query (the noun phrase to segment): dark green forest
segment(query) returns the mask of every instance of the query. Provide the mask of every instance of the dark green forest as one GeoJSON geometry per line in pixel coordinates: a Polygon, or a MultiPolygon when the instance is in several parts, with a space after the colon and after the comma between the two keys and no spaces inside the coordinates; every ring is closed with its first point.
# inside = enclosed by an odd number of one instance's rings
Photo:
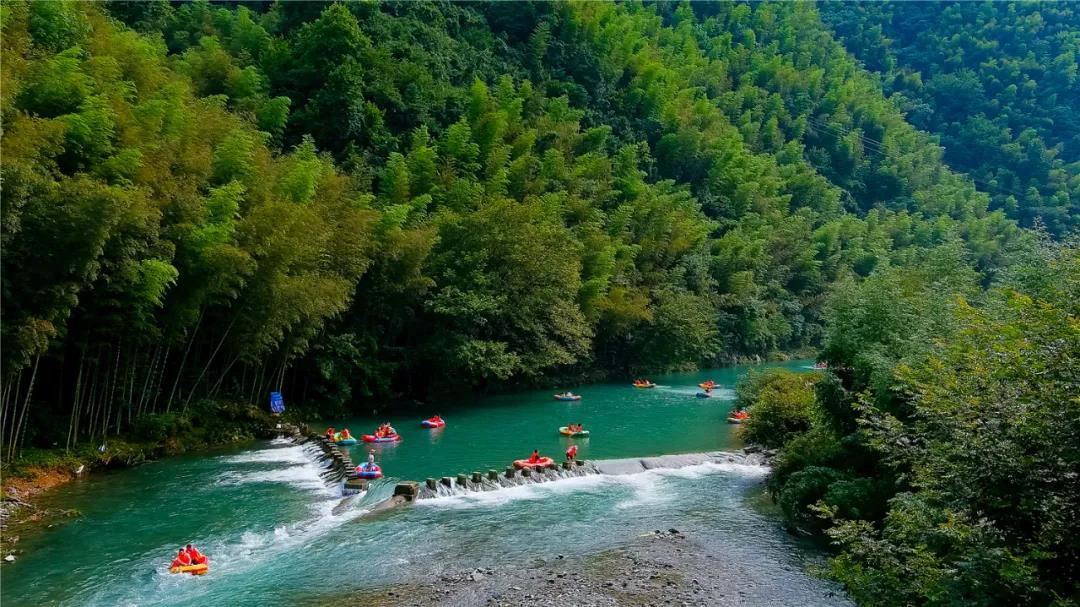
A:
{"type": "Polygon", "coordinates": [[[1068,3],[503,3],[13,2],[0,4],[2,31],[2,336],[0,434],[5,462],[29,448],[76,449],[115,435],[174,432],[229,406],[264,405],[270,389],[309,412],[340,413],[443,394],[632,375],[819,351],[831,370],[816,376],[756,375],[739,393],[753,416],[746,437],[781,453],[770,486],[792,528],[827,538],[837,550],[829,573],[863,604],[1077,604],[1080,416],[1080,263],[1072,235],[1080,219],[1079,12],[1068,3]]]}
{"type": "Polygon", "coordinates": [[[176,412],[208,398],[261,402],[269,389],[281,389],[291,401],[343,408],[364,399],[423,397],[434,383],[470,390],[562,377],[622,376],[794,351],[821,343],[824,302],[837,285],[871,276],[878,268],[915,263],[940,245],[961,242],[977,272],[987,280],[1028,237],[969,179],[948,169],[933,138],[909,126],[900,109],[830,34],[810,4],[687,5],[372,3],[324,4],[13,3],[4,5],[3,315],[5,431],[11,445],[54,440],[62,427],[68,444],[134,424],[142,415],[176,412]],[[885,142],[869,150],[863,138],[885,142]]]}
{"type": "Polygon", "coordinates": [[[825,2],[819,5],[822,17],[849,51],[870,70],[879,74],[884,93],[892,98],[913,126],[937,135],[949,166],[970,176],[981,189],[992,195],[991,208],[1003,210],[1027,228],[1038,223],[1058,236],[1075,230],[1080,212],[1080,76],[1077,64],[1080,53],[1080,8],[1075,2],[825,2]]]}

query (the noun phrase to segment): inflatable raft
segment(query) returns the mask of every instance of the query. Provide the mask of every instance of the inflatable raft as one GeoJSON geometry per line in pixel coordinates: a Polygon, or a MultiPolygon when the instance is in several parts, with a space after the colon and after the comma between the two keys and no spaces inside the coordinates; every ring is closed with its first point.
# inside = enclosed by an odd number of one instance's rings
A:
{"type": "Polygon", "coordinates": [[[641,389],[645,389],[656,388],[657,384],[651,382],[647,383],[637,383],[631,384],[636,388],[641,389]]]}
{"type": "Polygon", "coordinates": [[[381,467],[377,465],[369,466],[367,463],[357,466],[355,471],[360,478],[365,479],[377,479],[382,477],[381,467]]]}
{"type": "Polygon", "coordinates": [[[440,419],[436,420],[431,418],[420,421],[420,425],[425,428],[440,428],[445,427],[446,424],[444,420],[440,419]]]}
{"type": "Polygon", "coordinates": [[[591,432],[587,430],[583,430],[575,432],[570,431],[567,427],[560,427],[559,431],[563,436],[574,437],[588,438],[591,432]]]}
{"type": "Polygon", "coordinates": [[[380,437],[368,434],[361,437],[364,442],[369,443],[390,443],[399,441],[401,438],[399,434],[393,434],[388,436],[380,437]]]}
{"type": "Polygon", "coordinates": [[[703,389],[707,389],[714,388],[718,386],[719,385],[714,382],[710,381],[706,381],[706,382],[699,383],[698,386],[703,389]]]}
{"type": "Polygon", "coordinates": [[[334,444],[345,446],[354,445],[358,443],[357,439],[351,437],[346,439],[336,439],[334,444]]]}
{"type": "Polygon", "coordinates": [[[169,571],[172,574],[181,574],[186,573],[192,575],[204,575],[208,573],[208,563],[201,563],[199,564],[175,567],[171,567],[169,571]]]}
{"type": "Polygon", "coordinates": [[[522,469],[528,468],[530,469],[545,468],[554,464],[554,459],[545,456],[540,458],[537,462],[530,462],[528,459],[514,460],[513,465],[515,468],[522,469]]]}
{"type": "Polygon", "coordinates": [[[563,401],[567,402],[580,401],[582,397],[579,395],[575,395],[555,394],[554,399],[558,401],[563,401]]]}

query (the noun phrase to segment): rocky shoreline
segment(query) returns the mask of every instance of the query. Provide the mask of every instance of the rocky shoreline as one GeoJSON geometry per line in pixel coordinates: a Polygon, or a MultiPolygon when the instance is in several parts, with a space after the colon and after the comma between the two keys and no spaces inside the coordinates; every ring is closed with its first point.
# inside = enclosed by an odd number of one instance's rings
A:
{"type": "Polygon", "coordinates": [[[777,593],[784,585],[761,579],[755,571],[710,546],[708,539],[674,529],[651,532],[621,547],[591,555],[538,560],[528,568],[489,568],[462,570],[427,581],[411,583],[361,593],[355,597],[362,604],[386,607],[452,606],[457,607],[507,607],[521,605],[570,605],[583,607],[620,606],[640,607],[669,605],[703,607],[745,605],[808,607],[813,606],[846,606],[851,604],[840,591],[825,584],[814,595],[777,593]]]}

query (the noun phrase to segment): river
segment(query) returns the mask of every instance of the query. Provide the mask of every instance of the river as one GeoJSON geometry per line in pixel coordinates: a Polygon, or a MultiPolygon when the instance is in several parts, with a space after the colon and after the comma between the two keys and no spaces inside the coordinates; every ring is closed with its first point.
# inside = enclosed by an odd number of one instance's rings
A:
{"type": "MultiPolygon", "coordinates": [[[[244,448],[172,458],[75,482],[44,498],[44,506],[79,509],[82,517],[22,540],[19,561],[1,568],[3,605],[195,605],[332,604],[347,593],[435,575],[463,567],[519,564],[563,554],[587,554],[610,548],[661,525],[704,534],[724,547],[759,580],[760,604],[824,605],[823,583],[804,572],[819,555],[782,532],[774,515],[751,504],[760,501],[763,467],[711,464],[625,476],[591,476],[475,494],[424,500],[410,508],[361,519],[366,508],[390,491],[394,482],[504,466],[536,448],[559,459],[568,442],[556,429],[568,422],[580,422],[593,432],[591,438],[579,441],[579,458],[591,460],[736,448],[735,427],[724,423],[734,398],[732,387],[746,366],[653,378],[660,386],[642,391],[625,384],[601,384],[573,388],[584,397],[579,403],[555,402],[549,390],[479,398],[439,411],[449,424],[444,430],[421,430],[416,416],[389,418],[403,436],[401,443],[377,448],[377,457],[388,477],[374,484],[367,495],[342,503],[340,488],[325,485],[318,475],[322,469],[302,448],[282,439],[260,442],[244,448]],[[165,567],[178,546],[191,540],[211,557],[212,572],[203,578],[168,574],[165,567]],[[696,399],[697,383],[711,377],[723,386],[712,399],[696,399]]],[[[374,418],[325,421],[358,435],[373,430],[374,418]]],[[[352,459],[364,460],[365,447],[357,447],[352,459]]],[[[804,370],[807,361],[783,365],[804,370]]]]}

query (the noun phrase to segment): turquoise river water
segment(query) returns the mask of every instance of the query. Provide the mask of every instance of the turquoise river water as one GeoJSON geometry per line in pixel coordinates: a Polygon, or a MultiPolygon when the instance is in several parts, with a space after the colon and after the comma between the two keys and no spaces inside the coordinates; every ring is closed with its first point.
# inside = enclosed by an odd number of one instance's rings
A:
{"type": "MultiPolygon", "coordinates": [[[[642,391],[623,383],[573,387],[584,399],[578,403],[556,402],[548,390],[479,398],[439,410],[449,425],[443,430],[421,430],[418,416],[389,418],[403,436],[401,443],[375,448],[387,478],[373,484],[369,494],[343,502],[339,486],[327,486],[320,478],[321,467],[304,449],[284,439],[256,443],[245,448],[173,458],[72,483],[44,499],[48,506],[79,509],[82,517],[22,540],[23,556],[0,569],[0,601],[7,607],[38,605],[202,605],[330,604],[347,593],[478,566],[526,565],[538,558],[595,553],[624,543],[654,528],[678,527],[719,544],[755,583],[747,605],[829,605],[826,585],[804,571],[818,556],[783,532],[774,516],[752,505],[760,500],[764,467],[710,464],[624,476],[588,476],[549,483],[419,501],[414,507],[362,518],[366,508],[388,494],[396,481],[502,467],[536,448],[560,460],[569,441],[556,433],[559,426],[578,421],[593,432],[591,438],[577,441],[580,458],[592,460],[737,448],[736,428],[724,422],[732,406],[733,386],[746,366],[653,378],[660,386],[642,391]],[[200,577],[169,575],[166,567],[177,547],[191,540],[211,557],[211,574],[200,577]],[[695,398],[697,383],[710,378],[723,385],[710,400],[695,398]]],[[[373,430],[376,418],[324,421],[359,435],[373,430]]],[[[366,458],[365,446],[353,448],[354,462],[366,458]]],[[[785,367],[805,369],[807,361],[785,363],[785,367]]]]}

